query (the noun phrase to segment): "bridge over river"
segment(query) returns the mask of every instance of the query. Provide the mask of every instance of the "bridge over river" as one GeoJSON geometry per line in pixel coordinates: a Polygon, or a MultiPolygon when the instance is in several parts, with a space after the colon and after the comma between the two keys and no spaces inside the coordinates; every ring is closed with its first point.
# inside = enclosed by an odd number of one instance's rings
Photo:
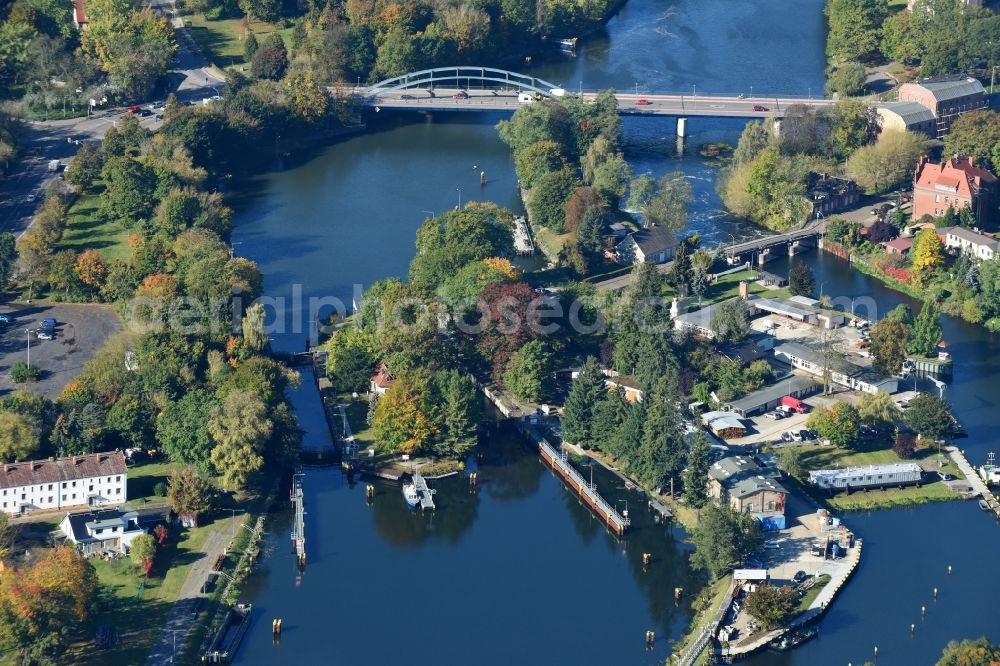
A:
{"type": "MultiPolygon", "coordinates": [[[[567,91],[560,86],[535,77],[505,70],[483,67],[459,66],[424,70],[385,80],[372,85],[351,88],[346,91],[366,106],[378,110],[480,112],[512,111],[539,98],[550,98],[573,94],[592,101],[599,93],[567,91]]],[[[683,136],[686,117],[726,117],[749,118],[782,117],[790,106],[826,107],[835,104],[834,100],[782,95],[725,96],[721,95],[690,95],[640,90],[637,86],[634,91],[615,93],[621,115],[674,117],[678,119],[678,134],[683,136]]]]}

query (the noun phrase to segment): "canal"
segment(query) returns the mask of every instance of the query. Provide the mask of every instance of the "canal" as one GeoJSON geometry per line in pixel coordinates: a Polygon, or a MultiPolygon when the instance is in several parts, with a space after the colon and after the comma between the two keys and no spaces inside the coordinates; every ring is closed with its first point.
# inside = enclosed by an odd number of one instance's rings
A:
{"type": "MultiPolygon", "coordinates": [[[[283,510],[269,524],[268,555],[247,594],[259,609],[258,623],[241,650],[240,664],[311,663],[374,664],[413,659],[438,664],[497,663],[660,664],[690,619],[689,598],[675,607],[672,588],[694,586],[682,533],[653,523],[641,527],[622,544],[614,540],[539,461],[505,432],[493,432],[483,442],[478,493],[457,479],[437,481],[439,512],[433,517],[408,513],[396,486],[380,485],[372,507],[365,504],[363,489],[334,469],[307,472],[307,568],[299,574],[289,547],[290,514],[283,510]],[[284,618],[283,642],[275,647],[263,628],[272,617],[284,618]],[[645,653],[641,637],[647,628],[657,631],[655,651],[645,653]],[[642,572],[640,552],[655,554],[650,571],[642,572]]],[[[335,141],[306,162],[260,177],[238,213],[233,237],[239,252],[258,261],[265,276],[265,292],[282,311],[273,344],[280,349],[300,349],[334,298],[347,310],[358,291],[386,276],[404,277],[414,251],[414,231],[426,217],[475,198],[518,209],[512,159],[492,128],[502,116],[392,116],[372,116],[367,133],[335,141]],[[488,183],[480,188],[478,171],[486,170],[488,183]]],[[[991,604],[1000,591],[992,560],[1000,545],[1000,529],[971,503],[955,503],[852,515],[847,521],[866,542],[864,562],[821,624],[822,637],[786,655],[761,654],[753,664],[842,664],[870,659],[877,643],[882,664],[931,664],[949,639],[996,633],[991,604]]],[[[777,3],[764,0],[631,0],[604,30],[581,43],[577,56],[520,68],[571,88],[617,87],[680,92],[819,94],[824,70],[822,0],[777,3]]],[[[726,214],[714,189],[718,166],[698,155],[698,146],[711,142],[735,143],[744,124],[736,120],[692,119],[687,140],[679,145],[670,119],[626,119],[625,154],[636,174],[684,171],[695,189],[689,228],[714,243],[761,233],[726,214]]],[[[974,464],[998,447],[996,405],[1000,392],[999,343],[980,329],[947,319],[945,331],[957,364],[947,395],[970,436],[962,442],[974,464]]],[[[827,294],[872,297],[886,311],[905,298],[830,257],[806,254],[827,294]]],[[[293,396],[308,439],[322,436],[324,418],[305,389],[293,396]]],[[[602,491],[629,496],[598,472],[602,491]]]]}

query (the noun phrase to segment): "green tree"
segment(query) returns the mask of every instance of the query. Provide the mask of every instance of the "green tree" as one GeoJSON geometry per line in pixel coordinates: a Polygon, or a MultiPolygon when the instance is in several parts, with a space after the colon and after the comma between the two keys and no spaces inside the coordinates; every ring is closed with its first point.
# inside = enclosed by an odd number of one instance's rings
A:
{"type": "Polygon", "coordinates": [[[250,349],[256,352],[261,352],[268,346],[268,336],[265,324],[265,319],[266,315],[263,304],[259,303],[255,303],[248,308],[243,317],[242,323],[243,341],[250,349]]]}
{"type": "Polygon", "coordinates": [[[35,428],[30,420],[25,416],[12,412],[0,411],[0,458],[5,462],[25,461],[30,459],[39,447],[39,438],[35,428]]]}
{"type": "Polygon", "coordinates": [[[718,341],[733,343],[738,342],[745,338],[750,332],[749,317],[749,310],[745,302],[739,298],[733,300],[725,301],[717,306],[710,322],[710,327],[718,341]]]}
{"type": "Polygon", "coordinates": [[[592,429],[595,407],[606,391],[604,374],[596,358],[588,356],[572,383],[564,405],[561,424],[565,441],[582,446],[588,447],[596,435],[592,429]]]}
{"type": "Polygon", "coordinates": [[[536,339],[528,342],[512,355],[504,373],[504,384],[518,400],[534,402],[540,402],[546,400],[551,396],[553,388],[553,372],[551,355],[545,343],[536,339]]]}
{"type": "Polygon", "coordinates": [[[346,392],[361,392],[368,386],[375,360],[374,351],[375,341],[370,333],[362,329],[346,326],[336,331],[324,345],[327,352],[326,372],[335,390],[346,392]]]}
{"type": "MultiPolygon", "coordinates": [[[[590,447],[611,455],[616,455],[616,442],[623,427],[628,419],[630,411],[630,404],[625,396],[624,390],[618,389],[607,392],[602,399],[598,399],[593,406],[591,424],[590,447]]],[[[565,417],[562,421],[565,435],[565,417]]],[[[583,448],[588,448],[588,444],[582,444],[583,448]]]]}
{"type": "Polygon", "coordinates": [[[629,189],[629,197],[627,206],[630,211],[643,211],[648,207],[657,190],[656,180],[647,175],[642,175],[632,180],[629,189]]]}
{"type": "Polygon", "coordinates": [[[275,21],[280,17],[281,5],[277,0],[239,0],[239,6],[248,16],[255,20],[263,22],[271,22],[275,21]]]}
{"type": "Polygon", "coordinates": [[[169,480],[168,495],[172,510],[183,520],[189,520],[194,526],[198,525],[199,517],[211,510],[215,494],[214,486],[192,466],[188,465],[182,468],[176,469],[172,472],[169,480]]]}
{"type": "Polygon", "coordinates": [[[679,479],[679,475],[684,466],[686,446],[682,433],[682,418],[678,407],[680,396],[675,383],[668,377],[660,377],[648,399],[649,403],[645,421],[643,435],[637,459],[631,461],[633,468],[639,479],[646,487],[655,488],[661,487],[667,479],[679,479]]]}
{"type": "Polygon", "coordinates": [[[684,495],[686,503],[696,508],[701,508],[709,501],[708,488],[708,473],[710,465],[709,458],[709,443],[706,437],[700,433],[692,441],[688,455],[687,466],[683,473],[684,495]]]}
{"type": "Polygon", "coordinates": [[[150,169],[137,160],[128,157],[110,158],[105,164],[102,170],[102,176],[107,186],[101,197],[101,207],[104,214],[127,227],[134,227],[139,221],[150,218],[155,203],[150,196],[156,185],[156,176],[150,169]]]}
{"type": "Polygon", "coordinates": [[[611,208],[617,208],[619,202],[626,192],[632,175],[631,169],[621,153],[615,153],[602,162],[596,167],[591,184],[594,189],[611,208]]]}
{"type": "Polygon", "coordinates": [[[839,102],[834,106],[829,120],[830,126],[827,152],[831,154],[838,159],[844,159],[848,157],[861,147],[876,141],[880,130],[879,118],[874,108],[862,100],[845,100],[839,102]]]}
{"type": "Polygon", "coordinates": [[[82,143],[73,159],[72,166],[66,169],[65,180],[78,189],[84,191],[90,190],[96,181],[101,177],[101,173],[104,163],[104,155],[99,143],[88,141],[82,143]]]}
{"type": "Polygon", "coordinates": [[[759,523],[748,513],[736,511],[727,504],[710,503],[701,513],[698,526],[692,534],[691,540],[695,547],[691,560],[692,564],[709,572],[713,578],[719,578],[735,567],[740,565],[761,543],[761,539],[759,523]]]}
{"type": "Polygon", "coordinates": [[[769,630],[783,625],[791,616],[798,606],[799,598],[798,592],[794,586],[785,586],[779,587],[766,584],[756,586],[755,590],[748,595],[745,606],[748,613],[758,621],[762,629],[769,630]]]}
{"type": "Polygon", "coordinates": [[[889,13],[888,0],[829,0],[826,9],[829,25],[826,50],[828,58],[835,63],[841,63],[847,61],[866,61],[877,57],[881,25],[889,13]]]}
{"type": "Polygon", "coordinates": [[[924,152],[925,138],[912,132],[889,129],[883,132],[879,140],[873,144],[861,146],[849,158],[846,165],[846,174],[869,194],[883,193],[911,178],[918,160],[924,152]]]}
{"type": "Polygon", "coordinates": [[[432,443],[439,434],[439,430],[425,403],[426,394],[423,387],[410,377],[404,375],[396,380],[384,395],[377,402],[372,422],[372,428],[377,442],[382,449],[394,453],[403,453],[410,454],[429,449],[432,443]]]}
{"type": "Polygon", "coordinates": [[[201,388],[186,392],[179,400],[168,401],[156,419],[156,441],[172,461],[188,463],[206,472],[209,468],[213,442],[207,426],[213,403],[216,401],[211,393],[201,388]]]}
{"type": "Polygon", "coordinates": [[[837,402],[830,408],[819,407],[814,410],[807,421],[807,426],[817,431],[822,438],[830,441],[833,445],[843,448],[852,448],[857,445],[860,437],[860,416],[857,408],[847,403],[837,402]]]}
{"type": "Polygon", "coordinates": [[[248,30],[244,43],[243,51],[244,61],[248,62],[252,61],[253,57],[257,51],[259,47],[255,34],[252,30],[248,30]]]}
{"type": "Polygon", "coordinates": [[[970,156],[976,164],[995,171],[1000,171],[1000,164],[993,163],[1000,145],[1000,113],[994,110],[982,109],[960,115],[954,122],[945,138],[944,154],[949,156],[954,155],[970,156]]]}
{"type": "Polygon", "coordinates": [[[807,470],[802,459],[802,453],[797,447],[783,447],[775,451],[775,456],[781,469],[787,474],[797,479],[802,480],[806,477],[807,470]]]}
{"type": "Polygon", "coordinates": [[[0,235],[0,290],[5,289],[13,273],[17,258],[17,254],[15,238],[13,234],[9,232],[2,232],[0,235]]]}
{"type": "Polygon", "coordinates": [[[864,65],[857,62],[845,62],[829,70],[826,86],[827,92],[831,94],[836,93],[842,96],[852,96],[861,92],[867,79],[867,71],[864,65]]]}
{"type": "Polygon", "coordinates": [[[558,233],[563,232],[564,214],[564,208],[566,203],[575,191],[579,184],[576,176],[572,169],[567,166],[556,171],[547,172],[540,177],[528,196],[528,206],[531,211],[533,221],[558,233]]]}
{"type": "Polygon", "coordinates": [[[733,155],[734,161],[738,164],[750,164],[766,148],[774,141],[774,135],[763,121],[753,121],[746,124],[733,155]]]}
{"type": "Polygon", "coordinates": [[[129,546],[129,554],[130,558],[137,568],[142,569],[145,575],[149,575],[156,556],[157,546],[155,539],[151,534],[144,533],[134,538],[129,546]]]}
{"type": "Polygon", "coordinates": [[[691,259],[686,241],[683,241],[678,245],[668,278],[670,283],[681,297],[686,297],[691,289],[693,278],[693,272],[691,259]]]}
{"type": "Polygon", "coordinates": [[[643,211],[644,221],[647,225],[656,225],[665,227],[679,233],[686,227],[688,216],[688,209],[693,198],[693,190],[690,183],[685,174],[681,172],[673,172],[662,176],[657,182],[656,191],[643,211]]]}
{"type": "Polygon", "coordinates": [[[991,666],[1000,660],[1000,646],[993,645],[985,636],[974,640],[950,641],[944,650],[940,659],[936,662],[936,666],[991,666]]]}
{"type": "Polygon", "coordinates": [[[229,490],[244,490],[250,481],[263,467],[265,447],[274,430],[274,425],[267,415],[267,405],[256,395],[234,389],[226,395],[221,405],[212,406],[207,427],[215,445],[211,453],[211,462],[222,474],[223,486],[229,490]]]}
{"type": "Polygon", "coordinates": [[[789,272],[789,292],[794,296],[810,296],[815,288],[815,280],[812,270],[804,261],[794,259],[789,272]]]}
{"type": "Polygon", "coordinates": [[[878,391],[873,393],[865,392],[861,394],[858,405],[858,412],[861,419],[873,425],[880,425],[891,424],[902,419],[902,411],[890,395],[882,391],[878,391]]]}
{"type": "Polygon", "coordinates": [[[906,412],[906,422],[914,431],[923,438],[935,441],[941,441],[947,438],[954,426],[954,418],[946,401],[940,397],[928,394],[920,394],[910,401],[910,407],[906,412]]]}
{"type": "Polygon", "coordinates": [[[479,413],[479,398],[472,380],[456,371],[452,370],[444,374],[442,390],[443,415],[443,433],[441,443],[436,449],[439,454],[461,460],[470,454],[478,442],[477,428],[479,413]]]}
{"type": "Polygon", "coordinates": [[[0,512],[0,562],[5,562],[10,555],[12,547],[16,539],[18,530],[17,526],[10,523],[10,515],[6,512],[0,512]]]}
{"type": "Polygon", "coordinates": [[[872,356],[874,369],[884,374],[895,375],[899,372],[905,360],[910,333],[909,327],[902,321],[891,316],[887,316],[875,324],[871,329],[870,342],[870,351],[872,356]]]}
{"type": "Polygon", "coordinates": [[[534,143],[519,151],[516,156],[516,171],[521,187],[530,190],[544,174],[562,169],[567,165],[560,151],[560,146],[553,141],[543,140],[534,143]]]}
{"type": "Polygon", "coordinates": [[[926,300],[914,322],[910,339],[907,348],[910,354],[926,357],[934,356],[937,352],[938,345],[942,338],[942,328],[940,318],[940,310],[932,300],[926,300]]]}

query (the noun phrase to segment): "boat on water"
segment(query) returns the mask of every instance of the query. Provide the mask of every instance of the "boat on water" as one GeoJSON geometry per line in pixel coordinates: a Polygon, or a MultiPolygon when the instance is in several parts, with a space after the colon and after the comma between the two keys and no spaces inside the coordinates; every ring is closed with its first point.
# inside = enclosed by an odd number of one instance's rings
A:
{"type": "Polygon", "coordinates": [[[404,499],[410,508],[415,508],[420,502],[420,498],[414,483],[404,483],[402,489],[404,499]]]}
{"type": "Polygon", "coordinates": [[[990,509],[989,503],[984,499],[980,499],[978,503],[979,504],[979,508],[984,511],[989,511],[990,509]]]}
{"type": "Polygon", "coordinates": [[[781,652],[787,651],[814,637],[818,634],[818,630],[814,627],[810,627],[789,632],[780,638],[773,641],[770,645],[772,649],[781,652]]]}

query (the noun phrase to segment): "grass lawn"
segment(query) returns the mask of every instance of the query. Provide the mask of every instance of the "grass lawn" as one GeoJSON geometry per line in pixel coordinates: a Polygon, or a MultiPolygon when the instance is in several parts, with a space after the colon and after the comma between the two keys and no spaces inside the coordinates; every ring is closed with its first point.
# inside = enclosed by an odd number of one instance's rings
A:
{"type": "Polygon", "coordinates": [[[107,562],[96,558],[90,560],[97,572],[100,584],[101,609],[94,617],[94,623],[112,625],[119,632],[119,642],[114,648],[107,650],[94,650],[91,641],[74,645],[69,655],[73,664],[142,664],[159,635],[159,631],[193,564],[198,558],[211,528],[210,524],[184,530],[177,535],[177,527],[171,527],[171,535],[159,554],[151,576],[146,581],[141,597],[138,597],[142,578],[129,558],[107,562]]]}
{"type": "MultiPolygon", "coordinates": [[[[216,66],[223,68],[246,65],[244,58],[244,31],[241,18],[209,20],[202,14],[195,13],[184,17],[189,33],[205,54],[216,66]]],[[[260,44],[268,34],[276,31],[281,34],[286,46],[290,44],[291,28],[285,29],[269,23],[252,23],[251,28],[260,44]]]]}
{"type": "Polygon", "coordinates": [[[127,259],[131,253],[128,244],[129,233],[116,222],[106,221],[98,212],[99,199],[97,195],[90,194],[79,197],[70,207],[68,212],[66,228],[58,246],[59,250],[69,249],[79,252],[89,249],[97,249],[106,260],[116,259],[127,259]]]}
{"type": "MultiPolygon", "coordinates": [[[[375,441],[374,434],[367,423],[368,403],[363,400],[353,400],[350,394],[339,394],[336,402],[347,404],[346,411],[349,425],[355,440],[359,448],[363,449],[374,445],[375,441]]],[[[333,420],[337,427],[341,428],[342,418],[340,412],[335,403],[331,403],[333,420]]]]}
{"type": "Polygon", "coordinates": [[[165,462],[150,462],[138,465],[129,468],[128,475],[128,502],[138,502],[158,500],[162,502],[163,498],[154,496],[154,488],[158,482],[166,483],[172,471],[181,465],[175,463],[165,462]]]}
{"type": "MultiPolygon", "coordinates": [[[[717,613],[720,607],[731,582],[731,576],[727,575],[717,580],[701,590],[692,605],[697,612],[692,616],[689,629],[685,636],[672,645],[674,653],[680,652],[701,630],[704,624],[717,613]]],[[[700,659],[695,663],[701,663],[700,659]]],[[[703,654],[711,651],[706,650],[703,654]]]]}
{"type": "Polygon", "coordinates": [[[809,609],[809,607],[818,596],[820,592],[831,580],[831,576],[827,574],[823,574],[819,578],[817,583],[807,590],[800,601],[798,608],[798,612],[803,612],[809,609]]]}
{"type": "MultiPolygon", "coordinates": [[[[749,290],[751,294],[764,294],[772,298],[788,298],[790,294],[787,288],[769,289],[752,281],[756,273],[749,271],[742,271],[720,277],[716,282],[708,286],[702,300],[703,306],[723,301],[737,296],[739,292],[739,282],[744,281],[749,282],[749,290]]],[[[697,304],[691,306],[697,308],[697,304]]]]}
{"type": "Polygon", "coordinates": [[[537,242],[547,257],[551,259],[557,257],[563,248],[569,238],[570,234],[566,233],[562,234],[557,234],[547,228],[540,225],[533,225],[534,234],[537,242]]]}

